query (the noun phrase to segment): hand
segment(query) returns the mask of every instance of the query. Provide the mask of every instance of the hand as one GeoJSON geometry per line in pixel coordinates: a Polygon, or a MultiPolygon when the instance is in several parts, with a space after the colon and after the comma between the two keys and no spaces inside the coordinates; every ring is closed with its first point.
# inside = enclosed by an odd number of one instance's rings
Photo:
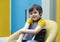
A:
{"type": "Polygon", "coordinates": [[[20,33],[24,33],[24,30],[27,30],[24,28],[22,29],[20,29],[20,33]]]}
{"type": "Polygon", "coordinates": [[[17,40],[17,42],[22,42],[22,40],[17,40]]]}

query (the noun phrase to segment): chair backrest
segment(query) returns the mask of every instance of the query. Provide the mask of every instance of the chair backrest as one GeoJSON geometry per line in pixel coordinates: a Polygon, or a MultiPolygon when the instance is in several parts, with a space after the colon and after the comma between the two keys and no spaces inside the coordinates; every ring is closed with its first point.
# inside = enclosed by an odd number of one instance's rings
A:
{"type": "Polygon", "coordinates": [[[57,23],[54,21],[50,20],[46,20],[46,27],[45,27],[47,31],[45,39],[45,42],[53,42],[57,34],[58,28],[57,27],[57,23]]]}

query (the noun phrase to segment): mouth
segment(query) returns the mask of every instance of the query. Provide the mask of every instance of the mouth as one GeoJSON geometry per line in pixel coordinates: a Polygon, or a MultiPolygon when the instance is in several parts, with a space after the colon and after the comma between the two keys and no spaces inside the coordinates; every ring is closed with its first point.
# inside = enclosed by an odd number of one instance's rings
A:
{"type": "Polygon", "coordinates": [[[36,18],[36,16],[31,17],[34,18],[36,18]]]}
{"type": "Polygon", "coordinates": [[[34,16],[31,18],[36,18],[38,16],[34,16]]]}

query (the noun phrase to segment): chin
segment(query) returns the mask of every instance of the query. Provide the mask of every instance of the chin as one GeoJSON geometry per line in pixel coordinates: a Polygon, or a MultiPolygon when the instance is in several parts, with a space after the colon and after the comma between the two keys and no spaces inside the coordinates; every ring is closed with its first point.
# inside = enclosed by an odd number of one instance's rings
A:
{"type": "Polygon", "coordinates": [[[38,19],[33,19],[35,21],[38,19]]]}
{"type": "Polygon", "coordinates": [[[38,18],[33,18],[34,21],[38,20],[36,19],[38,18]]]}

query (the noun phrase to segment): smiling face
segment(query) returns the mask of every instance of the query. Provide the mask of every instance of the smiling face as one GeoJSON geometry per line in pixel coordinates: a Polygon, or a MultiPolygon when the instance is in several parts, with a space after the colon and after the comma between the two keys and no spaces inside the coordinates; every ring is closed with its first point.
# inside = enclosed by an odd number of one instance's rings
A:
{"type": "Polygon", "coordinates": [[[35,21],[38,20],[40,18],[41,12],[39,15],[39,12],[35,9],[31,12],[30,13],[30,18],[33,18],[31,19],[35,21]]]}

